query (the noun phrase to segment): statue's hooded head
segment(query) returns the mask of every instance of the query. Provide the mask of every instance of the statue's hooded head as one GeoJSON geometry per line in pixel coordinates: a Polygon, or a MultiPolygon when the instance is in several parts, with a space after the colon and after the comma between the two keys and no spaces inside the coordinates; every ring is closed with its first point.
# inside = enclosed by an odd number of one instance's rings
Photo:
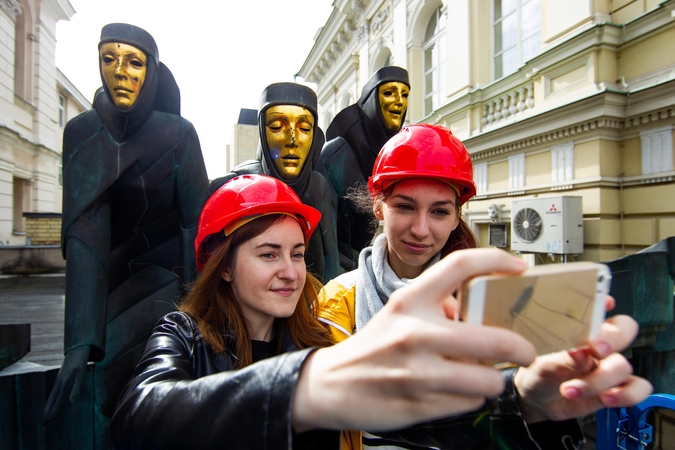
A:
{"type": "Polygon", "coordinates": [[[407,70],[396,66],[388,66],[380,69],[372,76],[364,86],[358,104],[370,121],[378,123],[390,133],[395,134],[400,130],[404,123],[407,110],[407,100],[410,88],[410,84],[407,70]]]}
{"type": "Polygon", "coordinates": [[[260,141],[260,153],[259,158],[263,164],[264,172],[285,182],[299,193],[303,191],[318,159],[319,154],[324,142],[323,132],[319,128],[317,122],[317,101],[315,92],[306,86],[294,83],[276,83],[266,87],[261,96],[259,113],[260,141]]]}
{"type": "Polygon", "coordinates": [[[159,59],[157,46],[152,36],[146,31],[130,24],[114,23],[103,27],[99,44],[99,68],[105,92],[112,105],[118,110],[131,113],[150,110],[154,105],[157,90],[158,66],[159,59]]]}

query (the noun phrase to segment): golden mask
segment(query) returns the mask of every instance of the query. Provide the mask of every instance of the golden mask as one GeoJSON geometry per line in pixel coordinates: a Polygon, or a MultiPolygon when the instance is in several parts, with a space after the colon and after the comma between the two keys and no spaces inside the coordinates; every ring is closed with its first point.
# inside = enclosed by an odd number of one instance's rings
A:
{"type": "Polygon", "coordinates": [[[388,129],[395,132],[399,131],[403,124],[403,118],[406,111],[408,102],[409,88],[405,83],[399,82],[387,82],[379,86],[378,91],[380,110],[385,124],[388,129]]]}
{"type": "Polygon", "coordinates": [[[277,105],[268,108],[265,113],[265,133],[269,153],[278,173],[284,178],[292,180],[299,176],[306,161],[312,145],[314,128],[314,117],[308,109],[295,105],[277,105]]]}
{"type": "Polygon", "coordinates": [[[107,90],[115,106],[121,110],[128,110],[134,105],[141,92],[146,77],[147,65],[147,58],[144,52],[133,46],[122,43],[109,42],[101,45],[99,51],[101,63],[100,67],[107,90]]]}

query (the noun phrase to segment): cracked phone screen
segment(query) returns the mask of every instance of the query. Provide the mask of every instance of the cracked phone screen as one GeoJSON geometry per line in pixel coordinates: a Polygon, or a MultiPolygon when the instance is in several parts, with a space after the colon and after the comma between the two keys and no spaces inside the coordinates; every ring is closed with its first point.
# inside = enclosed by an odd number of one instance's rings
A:
{"type": "Polygon", "coordinates": [[[560,273],[553,276],[529,276],[500,278],[488,282],[486,288],[486,299],[483,320],[484,325],[496,326],[512,329],[531,341],[535,346],[539,354],[554,352],[581,346],[587,344],[591,327],[597,280],[597,271],[560,273]]]}

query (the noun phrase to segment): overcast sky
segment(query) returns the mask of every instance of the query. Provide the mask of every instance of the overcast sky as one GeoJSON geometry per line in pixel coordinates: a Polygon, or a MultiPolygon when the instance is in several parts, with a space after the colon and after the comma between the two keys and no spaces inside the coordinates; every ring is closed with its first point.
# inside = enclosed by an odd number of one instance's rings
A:
{"type": "Polygon", "coordinates": [[[98,44],[101,29],[106,23],[119,22],[131,23],[147,30],[157,42],[160,58],[171,70],[181,90],[181,115],[193,123],[199,135],[209,177],[214,178],[225,174],[225,146],[230,143],[232,130],[241,108],[257,109],[260,92],[272,82],[292,81],[312,47],[317,30],[325,24],[332,11],[332,0],[249,0],[241,1],[181,0],[69,0],[76,12],[70,20],[57,23],[56,65],[90,102],[101,83],[98,67],[98,44]]]}

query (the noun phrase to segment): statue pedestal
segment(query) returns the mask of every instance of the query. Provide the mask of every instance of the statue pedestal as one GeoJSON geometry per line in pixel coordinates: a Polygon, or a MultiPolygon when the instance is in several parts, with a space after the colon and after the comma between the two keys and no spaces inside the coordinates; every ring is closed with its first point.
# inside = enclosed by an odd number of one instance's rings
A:
{"type": "Polygon", "coordinates": [[[0,370],[4,369],[9,366],[15,363],[25,356],[30,350],[31,328],[31,324],[4,324],[0,326],[0,370]]]}
{"type": "Polygon", "coordinates": [[[69,448],[87,450],[109,449],[113,447],[109,442],[108,420],[96,413],[93,400],[94,392],[94,374],[93,365],[89,365],[81,387],[79,399],[74,403],[66,403],[62,411],[45,425],[42,419],[44,408],[59,370],[59,366],[47,366],[24,361],[20,361],[0,371],[0,448],[21,450],[32,449],[58,449],[69,448]]]}

